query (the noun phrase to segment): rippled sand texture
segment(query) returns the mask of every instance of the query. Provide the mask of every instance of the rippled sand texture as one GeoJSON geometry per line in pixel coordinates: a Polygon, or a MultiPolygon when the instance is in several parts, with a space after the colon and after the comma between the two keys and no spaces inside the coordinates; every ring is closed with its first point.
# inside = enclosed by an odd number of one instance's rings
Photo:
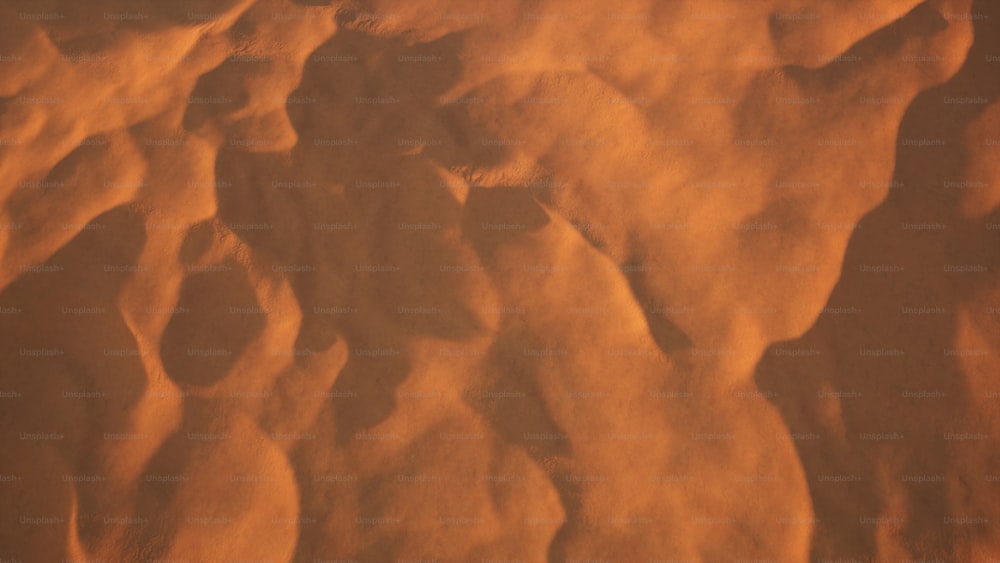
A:
{"type": "Polygon", "coordinates": [[[7,561],[568,561],[986,561],[1000,558],[1000,279],[1000,4],[992,0],[524,1],[373,0],[355,3],[273,0],[6,0],[0,7],[0,393],[0,560],[7,561]]]}

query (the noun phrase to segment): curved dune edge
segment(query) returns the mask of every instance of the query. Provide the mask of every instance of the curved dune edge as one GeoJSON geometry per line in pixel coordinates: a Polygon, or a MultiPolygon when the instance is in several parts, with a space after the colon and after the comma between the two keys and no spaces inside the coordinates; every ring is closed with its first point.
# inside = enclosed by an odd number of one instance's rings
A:
{"type": "Polygon", "coordinates": [[[0,452],[0,560],[33,561],[459,561],[988,560],[999,557],[997,423],[1000,199],[999,8],[983,0],[847,2],[836,9],[800,0],[596,3],[322,2],[23,2],[0,7],[0,253],[0,452]]]}

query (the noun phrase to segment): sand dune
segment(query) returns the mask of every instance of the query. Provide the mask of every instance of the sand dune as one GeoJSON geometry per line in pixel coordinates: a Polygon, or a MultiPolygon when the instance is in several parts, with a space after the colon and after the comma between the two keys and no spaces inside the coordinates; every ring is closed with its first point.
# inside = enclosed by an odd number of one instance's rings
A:
{"type": "Polygon", "coordinates": [[[0,463],[0,562],[115,561],[456,561],[992,561],[1000,559],[1000,460],[994,452],[1000,425],[1000,279],[1000,5],[990,0],[564,2],[196,0],[9,0],[0,7],[0,463]]]}

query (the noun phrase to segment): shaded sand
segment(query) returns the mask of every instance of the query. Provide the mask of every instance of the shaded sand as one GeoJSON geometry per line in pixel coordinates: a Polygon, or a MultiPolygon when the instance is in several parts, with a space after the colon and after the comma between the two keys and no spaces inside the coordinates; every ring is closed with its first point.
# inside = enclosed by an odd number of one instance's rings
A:
{"type": "Polygon", "coordinates": [[[532,2],[119,1],[9,0],[0,7],[0,334],[0,561],[618,561],[990,561],[1000,558],[999,362],[1000,344],[1000,5],[989,0],[532,2]]]}

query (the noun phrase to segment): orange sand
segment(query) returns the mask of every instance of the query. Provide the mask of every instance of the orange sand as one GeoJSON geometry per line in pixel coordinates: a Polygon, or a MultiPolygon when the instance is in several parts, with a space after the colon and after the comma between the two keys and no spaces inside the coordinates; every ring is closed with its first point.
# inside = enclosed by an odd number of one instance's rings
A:
{"type": "Polygon", "coordinates": [[[5,0],[0,9],[0,562],[307,562],[994,561],[1000,559],[1000,278],[1000,4],[993,0],[717,0],[575,1],[5,0]]]}

